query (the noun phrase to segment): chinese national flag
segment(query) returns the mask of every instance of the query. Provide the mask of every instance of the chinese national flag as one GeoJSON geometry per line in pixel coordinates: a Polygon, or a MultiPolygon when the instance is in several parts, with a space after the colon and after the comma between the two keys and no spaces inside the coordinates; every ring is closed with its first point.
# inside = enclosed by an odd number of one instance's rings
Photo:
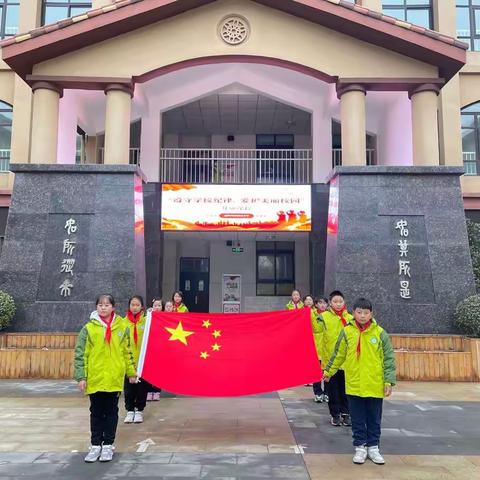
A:
{"type": "Polygon", "coordinates": [[[314,343],[309,309],[249,314],[210,314],[153,312],[149,319],[144,337],[139,368],[140,376],[154,385],[176,394],[203,396],[237,396],[263,393],[319,381],[322,375],[314,343]]]}

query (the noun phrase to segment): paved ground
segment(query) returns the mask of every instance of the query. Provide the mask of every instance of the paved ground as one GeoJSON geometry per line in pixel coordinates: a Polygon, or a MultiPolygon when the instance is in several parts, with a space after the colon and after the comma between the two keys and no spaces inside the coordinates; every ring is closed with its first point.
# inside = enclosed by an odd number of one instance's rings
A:
{"type": "Polygon", "coordinates": [[[153,478],[184,479],[250,480],[261,479],[389,479],[451,480],[480,478],[480,384],[402,383],[385,406],[382,448],[388,464],[382,467],[369,463],[358,467],[351,463],[351,433],[348,428],[334,428],[329,425],[326,405],[313,403],[310,388],[302,387],[268,395],[226,399],[204,399],[165,395],[160,402],[148,403],[144,425],[119,425],[116,459],[110,464],[84,465],[83,456],[88,444],[88,402],[78,394],[73,382],[21,381],[0,380],[0,478],[75,479],[153,478]],[[153,442],[145,453],[136,453],[142,442],[149,439],[153,442]]]}

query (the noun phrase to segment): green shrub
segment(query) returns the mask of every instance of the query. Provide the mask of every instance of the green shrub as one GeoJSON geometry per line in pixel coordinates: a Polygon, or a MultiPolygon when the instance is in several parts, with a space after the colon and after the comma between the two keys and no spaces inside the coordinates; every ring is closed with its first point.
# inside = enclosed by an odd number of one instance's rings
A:
{"type": "Polygon", "coordinates": [[[455,321],[456,325],[462,333],[472,336],[480,337],[480,295],[474,295],[467,298],[458,304],[455,313],[455,321]]]}
{"type": "Polygon", "coordinates": [[[467,219],[467,230],[469,243],[472,262],[474,277],[475,275],[475,282],[477,291],[480,291],[480,224],[467,219]]]}
{"type": "Polygon", "coordinates": [[[7,292],[0,291],[0,330],[5,329],[11,322],[15,313],[16,307],[13,299],[7,292]]]}

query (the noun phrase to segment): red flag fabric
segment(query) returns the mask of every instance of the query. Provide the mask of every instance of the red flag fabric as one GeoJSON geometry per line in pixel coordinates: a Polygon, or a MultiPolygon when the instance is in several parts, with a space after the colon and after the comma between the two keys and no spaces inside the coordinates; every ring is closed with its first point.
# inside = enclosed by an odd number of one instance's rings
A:
{"type": "Polygon", "coordinates": [[[175,313],[153,312],[149,317],[144,337],[139,365],[139,375],[154,385],[172,393],[196,396],[237,396],[263,393],[319,381],[322,375],[312,333],[310,309],[262,313],[220,314],[175,313]]]}

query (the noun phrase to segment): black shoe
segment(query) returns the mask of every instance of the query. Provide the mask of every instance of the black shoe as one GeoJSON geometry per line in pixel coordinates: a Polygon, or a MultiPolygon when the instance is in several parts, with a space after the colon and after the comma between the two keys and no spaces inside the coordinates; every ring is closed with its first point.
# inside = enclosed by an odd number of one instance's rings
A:
{"type": "Polygon", "coordinates": [[[352,425],[351,420],[351,418],[349,414],[342,414],[341,417],[341,422],[343,426],[346,426],[350,427],[352,425]]]}
{"type": "Polygon", "coordinates": [[[331,425],[334,426],[340,426],[342,425],[342,421],[340,416],[332,416],[331,419],[331,425]]]}

